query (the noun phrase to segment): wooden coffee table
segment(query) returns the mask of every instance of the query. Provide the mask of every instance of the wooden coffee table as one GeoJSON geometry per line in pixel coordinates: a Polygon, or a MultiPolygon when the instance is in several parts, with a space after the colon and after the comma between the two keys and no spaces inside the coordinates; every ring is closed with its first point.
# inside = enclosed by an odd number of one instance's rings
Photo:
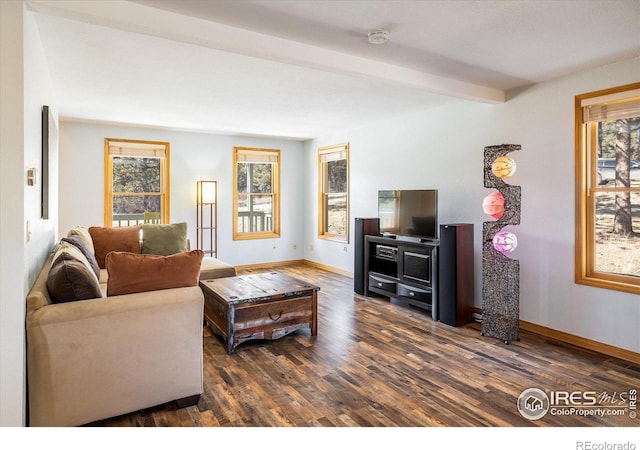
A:
{"type": "Polygon", "coordinates": [[[277,339],[300,329],[310,329],[312,337],[317,335],[317,292],[320,288],[298,279],[278,272],[263,273],[199,281],[205,297],[204,317],[215,333],[223,336],[227,344],[227,353],[231,355],[239,344],[253,339],[277,339]]]}

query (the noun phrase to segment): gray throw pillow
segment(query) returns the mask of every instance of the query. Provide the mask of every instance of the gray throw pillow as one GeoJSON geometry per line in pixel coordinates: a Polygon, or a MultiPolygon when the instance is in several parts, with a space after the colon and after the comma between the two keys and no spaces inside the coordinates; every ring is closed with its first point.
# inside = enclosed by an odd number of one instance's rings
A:
{"type": "Polygon", "coordinates": [[[80,250],[87,259],[97,278],[100,279],[100,268],[96,259],[95,256],[81,237],[77,235],[73,235],[61,239],[63,242],[67,242],[73,245],[80,250]]]}
{"type": "Polygon", "coordinates": [[[145,224],[141,225],[142,231],[142,254],[148,254],[166,256],[187,251],[188,250],[187,237],[187,222],[172,224],[145,224]]]}
{"type": "Polygon", "coordinates": [[[87,265],[66,252],[62,252],[55,260],[49,271],[46,284],[52,303],[61,303],[102,297],[102,293],[98,282],[95,276],[87,265]]]}

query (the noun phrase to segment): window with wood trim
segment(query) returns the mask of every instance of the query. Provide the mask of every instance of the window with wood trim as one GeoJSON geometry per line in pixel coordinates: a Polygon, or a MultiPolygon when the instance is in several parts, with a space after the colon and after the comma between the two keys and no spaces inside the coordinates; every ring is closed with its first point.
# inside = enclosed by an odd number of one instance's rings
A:
{"type": "Polygon", "coordinates": [[[318,211],[319,221],[319,238],[348,242],[349,238],[349,143],[319,148],[318,153],[319,205],[318,211]]]}
{"type": "Polygon", "coordinates": [[[234,240],[267,238],[280,237],[280,150],[253,148],[234,147],[234,163],[233,236],[234,240]]]}
{"type": "Polygon", "coordinates": [[[169,204],[169,142],[161,142],[105,138],[104,142],[105,164],[105,181],[104,220],[105,226],[114,227],[135,225],[143,223],[170,223],[169,204]]]}
{"type": "Polygon", "coordinates": [[[640,83],[580,95],[575,97],[576,123],[576,283],[640,294],[640,83]]]}

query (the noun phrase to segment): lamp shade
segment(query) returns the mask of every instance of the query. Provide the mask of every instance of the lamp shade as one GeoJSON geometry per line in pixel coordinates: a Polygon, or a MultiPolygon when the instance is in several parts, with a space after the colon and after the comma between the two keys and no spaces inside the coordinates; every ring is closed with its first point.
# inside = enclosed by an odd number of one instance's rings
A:
{"type": "Polygon", "coordinates": [[[500,231],[495,234],[492,241],[494,249],[502,253],[508,253],[512,252],[516,248],[518,244],[517,237],[513,233],[506,231],[500,231]]]}
{"type": "Polygon", "coordinates": [[[494,175],[500,178],[509,178],[515,173],[516,169],[516,164],[514,160],[508,157],[504,156],[500,156],[495,159],[492,164],[492,171],[494,175]]]}
{"type": "Polygon", "coordinates": [[[217,258],[217,181],[205,180],[196,182],[196,248],[203,250],[204,253],[217,258]]]}
{"type": "Polygon", "coordinates": [[[503,195],[499,191],[495,191],[484,198],[482,206],[483,206],[483,211],[488,215],[496,219],[500,219],[504,213],[504,208],[505,200],[503,195]]]}
{"type": "Polygon", "coordinates": [[[198,203],[203,204],[211,204],[216,203],[216,181],[197,181],[197,199],[198,203]]]}

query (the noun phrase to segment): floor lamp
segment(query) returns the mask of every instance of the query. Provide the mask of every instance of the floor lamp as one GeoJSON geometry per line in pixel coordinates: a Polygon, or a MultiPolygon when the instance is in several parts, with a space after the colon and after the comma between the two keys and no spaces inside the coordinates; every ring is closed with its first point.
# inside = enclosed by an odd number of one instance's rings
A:
{"type": "Polygon", "coordinates": [[[521,187],[508,184],[503,180],[512,176],[516,169],[515,161],[505,155],[510,152],[521,150],[521,146],[511,144],[484,147],[484,187],[496,189],[493,193],[488,195],[483,202],[483,210],[495,220],[483,223],[482,308],[482,320],[481,335],[500,338],[506,343],[519,339],[519,303],[520,295],[519,280],[520,268],[519,261],[506,256],[517,247],[517,238],[515,234],[501,229],[508,225],[519,225],[521,216],[521,187]]]}
{"type": "Polygon", "coordinates": [[[197,212],[196,239],[196,247],[212,257],[217,257],[217,181],[197,181],[196,186],[196,208],[197,212]]]}

